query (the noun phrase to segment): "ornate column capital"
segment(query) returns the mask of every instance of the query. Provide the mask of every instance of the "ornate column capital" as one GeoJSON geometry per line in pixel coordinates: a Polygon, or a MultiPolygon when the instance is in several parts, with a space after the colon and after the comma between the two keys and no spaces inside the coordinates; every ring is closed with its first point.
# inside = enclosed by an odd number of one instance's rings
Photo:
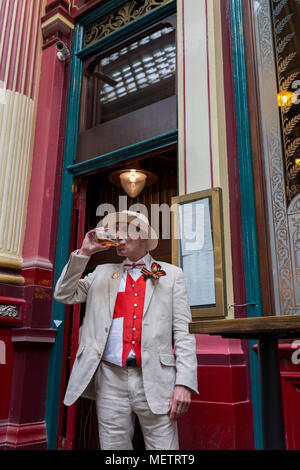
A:
{"type": "Polygon", "coordinates": [[[69,9],[69,2],[66,0],[47,0],[47,4],[45,8],[47,14],[58,7],[63,7],[67,12],[69,9]]]}
{"type": "Polygon", "coordinates": [[[72,34],[74,29],[74,21],[69,13],[68,8],[68,3],[63,0],[54,0],[52,3],[46,6],[46,13],[41,22],[43,41],[43,49],[52,46],[57,40],[61,40],[69,42],[67,46],[71,46],[70,42],[72,38],[72,34]]]}

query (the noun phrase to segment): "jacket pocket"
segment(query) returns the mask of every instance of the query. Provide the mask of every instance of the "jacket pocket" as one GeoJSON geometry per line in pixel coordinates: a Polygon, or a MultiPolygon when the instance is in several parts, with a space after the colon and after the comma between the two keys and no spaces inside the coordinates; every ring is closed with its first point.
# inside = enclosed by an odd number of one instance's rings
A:
{"type": "Polygon", "coordinates": [[[173,354],[169,354],[163,353],[160,352],[159,354],[161,363],[164,365],[169,366],[176,366],[176,362],[175,358],[173,354]]]}
{"type": "Polygon", "coordinates": [[[85,347],[85,345],[81,343],[80,344],[76,353],[76,358],[80,356],[82,353],[85,347]]]}

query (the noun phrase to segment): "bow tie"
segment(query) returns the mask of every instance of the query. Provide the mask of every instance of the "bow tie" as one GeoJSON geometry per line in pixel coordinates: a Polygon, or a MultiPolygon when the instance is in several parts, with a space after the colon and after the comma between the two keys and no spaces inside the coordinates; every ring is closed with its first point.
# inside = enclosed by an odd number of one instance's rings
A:
{"type": "Polygon", "coordinates": [[[124,268],[128,269],[126,270],[130,270],[132,269],[145,267],[145,263],[126,263],[125,265],[124,263],[124,268]]]}
{"type": "Polygon", "coordinates": [[[155,272],[151,271],[144,267],[141,271],[144,276],[145,279],[149,278],[158,279],[160,278],[158,277],[165,276],[166,274],[165,270],[159,269],[156,271],[155,272]]]}

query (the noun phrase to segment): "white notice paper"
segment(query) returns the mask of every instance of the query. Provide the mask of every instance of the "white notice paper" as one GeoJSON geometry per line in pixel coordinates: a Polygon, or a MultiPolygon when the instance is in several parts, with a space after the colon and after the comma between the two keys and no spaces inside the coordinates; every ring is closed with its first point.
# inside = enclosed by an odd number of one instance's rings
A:
{"type": "Polygon", "coordinates": [[[214,259],[212,226],[209,199],[209,197],[200,201],[195,201],[187,204],[179,205],[179,218],[181,242],[181,250],[182,268],[186,279],[188,295],[191,307],[215,305],[216,301],[215,292],[214,259]]]}

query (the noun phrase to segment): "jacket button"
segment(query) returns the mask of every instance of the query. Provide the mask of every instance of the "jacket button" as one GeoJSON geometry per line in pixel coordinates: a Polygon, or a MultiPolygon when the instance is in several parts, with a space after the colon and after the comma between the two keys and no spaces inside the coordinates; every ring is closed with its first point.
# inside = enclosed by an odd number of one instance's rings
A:
{"type": "Polygon", "coordinates": [[[108,328],[105,328],[105,332],[108,332],[108,328]]]}

